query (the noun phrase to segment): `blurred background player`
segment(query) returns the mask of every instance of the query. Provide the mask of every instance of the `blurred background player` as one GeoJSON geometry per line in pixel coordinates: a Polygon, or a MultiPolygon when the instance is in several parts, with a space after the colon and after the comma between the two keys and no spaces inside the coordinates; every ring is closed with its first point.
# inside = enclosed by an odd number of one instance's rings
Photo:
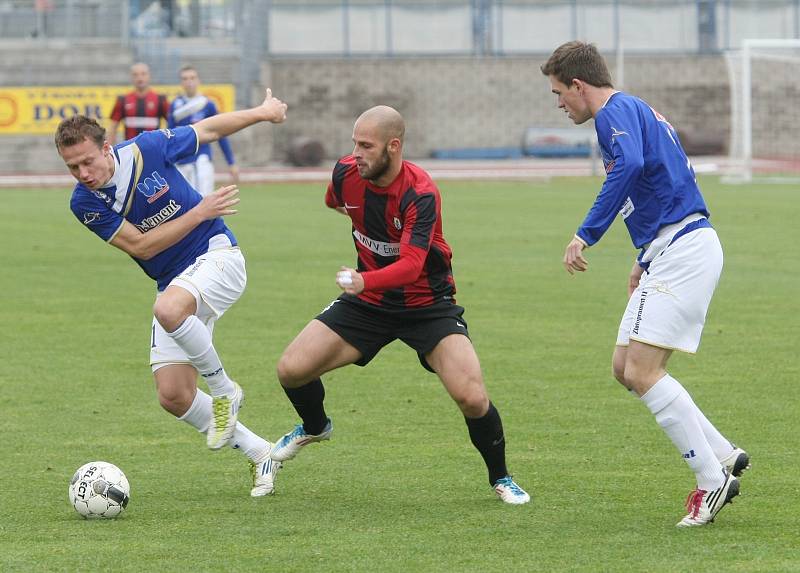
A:
{"type": "MultiPolygon", "coordinates": [[[[184,93],[173,101],[170,106],[168,126],[172,127],[189,125],[218,113],[216,106],[213,101],[198,91],[200,83],[198,73],[194,67],[187,65],[180,69],[180,82],[184,93]]],[[[195,156],[178,161],[177,167],[190,183],[204,197],[213,191],[215,172],[210,144],[201,144],[195,156]]],[[[221,138],[218,142],[229,167],[232,183],[237,185],[239,181],[239,171],[234,159],[233,151],[227,138],[221,138]]]]}
{"type": "Polygon", "coordinates": [[[618,381],[641,398],[697,477],[697,487],[687,499],[688,514],[676,525],[682,528],[710,523],[719,511],[740,491],[737,476],[750,466],[747,453],[731,444],[708,420],[681,384],[664,370],[672,351],[697,352],[708,308],[722,269],[723,255],[717,234],[708,220],[709,212],[697,185],[695,174],[674,130],[664,117],[639,98],[614,90],[606,63],[592,44],[571,41],[557,48],[541,69],[558,98],[558,105],[576,125],[593,118],[607,178],[590,211],[566,248],[563,262],[568,273],[587,271],[588,264],[581,252],[598,242],[619,213],[624,220],[635,247],[641,251],[628,280],[629,300],[621,321],[613,357],[613,372],[618,381]]]}
{"type": "Polygon", "coordinates": [[[131,78],[134,90],[124,95],[118,96],[110,116],[111,122],[108,132],[108,140],[111,145],[115,145],[118,127],[120,122],[124,122],[124,139],[129,140],[145,131],[159,129],[161,119],[168,120],[169,106],[166,95],[158,94],[150,88],[150,70],[148,65],[140,62],[131,66],[131,78]]]}
{"type": "Polygon", "coordinates": [[[208,448],[219,449],[229,443],[249,457],[253,474],[252,497],[272,493],[278,465],[268,458],[272,445],[238,422],[238,414],[244,391],[228,376],[212,342],[213,325],[240,297],[246,285],[245,261],[234,236],[221,217],[236,214],[237,186],[224,187],[203,199],[173,165],[179,159],[192,156],[200,144],[212,142],[259,122],[281,123],[285,119],[286,105],[272,96],[268,88],[265,101],[256,108],[217,115],[187,127],[149,131],[114,147],[105,138],[105,131],[95,120],[79,115],[60,122],[55,137],[56,148],[73,176],[78,180],[71,198],[71,209],[80,222],[105,241],[130,255],[157,285],[150,344],[150,361],[161,407],[206,435],[208,448]],[[211,396],[196,387],[198,372],[207,383],[211,396]]]}
{"type": "Polygon", "coordinates": [[[285,351],[278,364],[278,375],[281,385],[303,422],[277,442],[270,456],[278,462],[292,459],[305,444],[329,439],[333,428],[323,406],[325,392],[320,375],[351,363],[364,366],[386,345],[398,338],[415,350],[423,367],[436,374],[464,416],[471,441],[482,456],[488,470],[489,482],[503,503],[525,504],[531,497],[513,481],[506,468],[504,431],[499,414],[487,395],[478,359],[469,337],[463,309],[455,303],[450,248],[442,234],[441,199],[437,187],[425,171],[403,159],[404,119],[395,109],[379,105],[361,114],[353,129],[354,153],[337,161],[325,199],[327,206],[350,216],[358,261],[358,271],[343,267],[337,276],[337,283],[344,292],[306,326],[285,351]]]}

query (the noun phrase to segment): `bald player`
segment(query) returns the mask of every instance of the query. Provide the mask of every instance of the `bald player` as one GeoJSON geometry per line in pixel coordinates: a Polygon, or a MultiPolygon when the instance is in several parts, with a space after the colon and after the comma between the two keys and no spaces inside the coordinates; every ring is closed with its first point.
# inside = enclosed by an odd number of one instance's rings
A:
{"type": "Polygon", "coordinates": [[[107,138],[112,147],[116,142],[116,138],[118,127],[121,121],[125,123],[124,140],[132,139],[144,131],[159,129],[161,119],[167,120],[169,111],[169,104],[165,95],[156,93],[150,86],[150,69],[147,64],[140,62],[132,65],[130,69],[133,91],[117,97],[115,104],[110,116],[111,120],[107,134],[107,138]]]}
{"type": "Polygon", "coordinates": [[[501,419],[484,386],[479,361],[469,337],[463,308],[457,305],[454,296],[456,290],[451,267],[452,251],[442,235],[441,199],[437,188],[426,171],[403,159],[404,119],[395,109],[381,105],[367,110],[357,119],[353,131],[354,151],[337,162],[325,198],[326,205],[350,217],[358,268],[341,267],[335,282],[343,292],[306,326],[283,353],[277,368],[278,379],[302,422],[277,442],[270,455],[273,460],[282,462],[293,458],[305,444],[330,439],[333,425],[324,408],[325,392],[320,375],[352,363],[363,367],[385,346],[398,338],[416,351],[422,367],[436,374],[465,417],[470,438],[487,466],[490,484],[503,503],[526,504],[531,497],[513,481],[506,467],[504,434],[501,419]]]}

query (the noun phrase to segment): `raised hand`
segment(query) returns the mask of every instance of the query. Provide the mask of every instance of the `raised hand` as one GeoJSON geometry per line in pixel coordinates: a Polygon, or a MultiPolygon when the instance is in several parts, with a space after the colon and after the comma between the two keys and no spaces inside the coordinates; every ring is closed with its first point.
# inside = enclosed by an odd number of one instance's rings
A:
{"type": "Polygon", "coordinates": [[[261,106],[267,113],[266,121],[269,121],[273,123],[282,123],[286,118],[287,104],[275,97],[273,97],[271,89],[267,87],[266,92],[266,97],[261,106]]]}

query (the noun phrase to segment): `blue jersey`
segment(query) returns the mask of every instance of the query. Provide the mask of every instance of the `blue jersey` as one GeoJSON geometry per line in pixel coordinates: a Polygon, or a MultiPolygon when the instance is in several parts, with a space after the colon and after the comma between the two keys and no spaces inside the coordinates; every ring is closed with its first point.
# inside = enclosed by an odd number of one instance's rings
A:
{"type": "MultiPolygon", "coordinates": [[[[166,129],[145,132],[113,148],[115,167],[113,176],[106,185],[94,191],[79,183],[75,187],[71,200],[71,209],[78,220],[106,242],[111,242],[126,220],[143,232],[147,232],[170,220],[182,216],[201,201],[201,195],[189,185],[174,164],[178,160],[194,154],[198,145],[196,132],[190,127],[179,127],[174,130],[166,129]]],[[[149,277],[157,281],[158,289],[163,290],[171,280],[194,262],[196,258],[212,248],[236,246],[236,239],[220,217],[203,222],[177,243],[148,260],[134,259],[149,277]]]]}
{"type": "MultiPolygon", "coordinates": [[[[184,96],[177,96],[171,104],[168,116],[168,127],[187,126],[218,113],[217,109],[213,101],[202,95],[197,95],[191,98],[184,96]]],[[[196,161],[198,155],[204,154],[212,159],[211,144],[205,143],[200,145],[196,153],[188,158],[183,158],[176,163],[181,164],[192,163],[196,161]]],[[[235,163],[231,146],[227,138],[221,138],[218,142],[229,166],[235,163]]]]}
{"type": "Polygon", "coordinates": [[[607,178],[593,205],[576,234],[589,245],[596,243],[611,225],[617,213],[623,217],[635,248],[642,248],[653,240],[661,227],[678,222],[694,213],[710,215],[697,184],[694,172],[675,131],[665,118],[640,99],[625,93],[614,93],[595,116],[595,126],[607,178]]]}

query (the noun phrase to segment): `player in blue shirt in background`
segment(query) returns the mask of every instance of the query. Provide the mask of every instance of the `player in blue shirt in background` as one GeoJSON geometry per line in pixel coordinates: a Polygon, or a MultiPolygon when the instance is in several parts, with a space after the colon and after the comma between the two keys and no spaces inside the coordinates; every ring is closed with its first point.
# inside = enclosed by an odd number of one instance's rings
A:
{"type": "Polygon", "coordinates": [[[607,177],[591,209],[566,248],[563,263],[569,274],[589,269],[583,251],[598,242],[619,212],[625,222],[633,243],[640,252],[629,277],[629,301],[621,322],[613,358],[613,374],[625,387],[639,395],[695,474],[698,486],[687,499],[688,514],[677,524],[681,528],[711,523],[721,508],[740,492],[737,477],[750,466],[748,453],[729,442],[708,420],[680,383],[666,372],[666,364],[673,350],[696,353],[710,301],[722,270],[723,256],[718,237],[708,220],[709,213],[696,181],[694,172],[675,131],[665,118],[642,100],[614,89],[605,61],[593,45],[575,41],[558,47],[541,69],[558,98],[558,105],[576,125],[593,118],[607,177]]]}
{"type": "Polygon", "coordinates": [[[60,122],[55,137],[56,148],[76,181],[70,207],[79,221],[105,241],[128,254],[157,284],[157,295],[153,310],[150,357],[160,403],[164,409],[207,435],[207,445],[214,450],[229,444],[247,454],[253,471],[253,497],[272,493],[278,465],[269,458],[272,445],[238,422],[238,413],[243,397],[242,389],[228,376],[212,343],[213,324],[241,296],[246,284],[245,263],[234,236],[221,217],[237,213],[233,207],[239,202],[237,186],[226,186],[204,197],[189,185],[174,163],[194,155],[199,147],[260,122],[283,123],[287,106],[268,91],[264,101],[259,107],[216,115],[187,127],[146,132],[115,146],[110,146],[104,129],[93,119],[78,115],[60,122]],[[198,371],[209,386],[210,396],[196,387],[198,371]]]}
{"type": "MultiPolygon", "coordinates": [[[[200,80],[197,72],[194,67],[188,65],[181,68],[180,73],[180,81],[184,94],[175,98],[170,106],[168,118],[168,127],[186,126],[217,114],[218,111],[213,101],[199,92],[200,80]]],[[[199,146],[197,153],[192,156],[178,160],[177,166],[186,179],[204,197],[213,191],[215,174],[210,143],[204,143],[199,146]]],[[[234,159],[230,143],[227,138],[220,138],[218,142],[228,164],[232,183],[237,185],[239,181],[239,171],[234,159]]]]}

